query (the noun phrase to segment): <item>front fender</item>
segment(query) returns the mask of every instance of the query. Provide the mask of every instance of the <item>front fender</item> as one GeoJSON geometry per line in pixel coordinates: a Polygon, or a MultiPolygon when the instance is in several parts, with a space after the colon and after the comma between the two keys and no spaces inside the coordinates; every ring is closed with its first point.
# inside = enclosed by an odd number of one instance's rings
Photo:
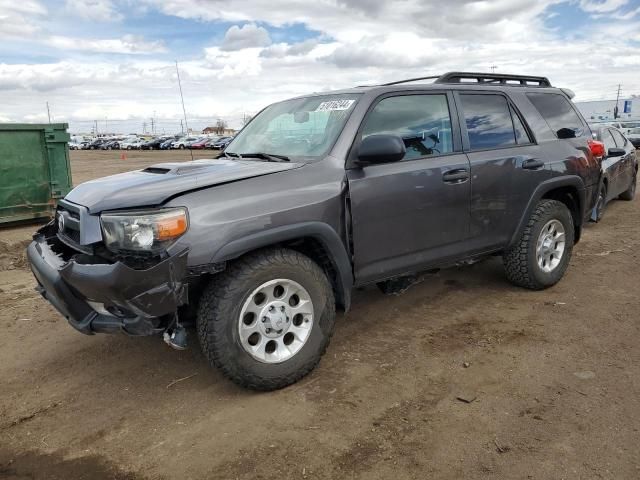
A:
{"type": "Polygon", "coordinates": [[[222,246],[212,257],[211,263],[219,263],[235,259],[244,254],[257,249],[284,242],[310,237],[320,242],[329,254],[331,262],[337,273],[338,303],[346,312],[349,308],[351,299],[351,289],[353,285],[353,276],[352,265],[343,242],[337,232],[328,224],[321,222],[303,222],[274,228],[254,233],[232,241],[222,246]]]}

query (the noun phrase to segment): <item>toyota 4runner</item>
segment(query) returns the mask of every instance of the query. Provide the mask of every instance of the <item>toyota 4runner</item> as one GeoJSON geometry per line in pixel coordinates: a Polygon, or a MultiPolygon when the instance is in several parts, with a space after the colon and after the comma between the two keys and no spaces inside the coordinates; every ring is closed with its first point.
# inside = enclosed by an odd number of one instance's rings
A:
{"type": "Polygon", "coordinates": [[[216,159],[163,164],[80,184],[59,203],[55,219],[36,233],[27,254],[41,294],[81,333],[122,332],[131,335],[161,334],[174,348],[186,347],[185,325],[193,318],[204,355],[230,379],[249,388],[271,391],[299,380],[316,366],[330,341],[337,309],[349,310],[352,288],[369,284],[385,285],[421,271],[449,266],[491,255],[502,255],[508,280],[528,289],[545,289],[559,281],[567,269],[573,248],[596,200],[600,169],[596,155],[603,150],[572,103],[572,92],[554,87],[543,77],[453,72],[444,75],[304,96],[270,105],[257,114],[216,159]]]}

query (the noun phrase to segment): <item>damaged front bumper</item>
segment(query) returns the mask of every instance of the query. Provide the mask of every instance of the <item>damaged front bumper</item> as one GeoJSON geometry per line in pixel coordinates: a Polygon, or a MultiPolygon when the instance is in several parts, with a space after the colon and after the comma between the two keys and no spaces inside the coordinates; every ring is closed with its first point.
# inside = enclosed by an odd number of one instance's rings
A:
{"type": "Polygon", "coordinates": [[[75,252],[71,256],[62,253],[66,247],[55,236],[55,228],[49,225],[37,232],[27,249],[27,255],[33,273],[38,283],[37,289],[68,321],[75,329],[85,334],[122,332],[132,335],[150,335],[163,332],[173,322],[178,307],[188,302],[187,285],[184,280],[187,273],[187,250],[171,256],[146,269],[134,269],[121,262],[110,263],[98,257],[75,252]]]}

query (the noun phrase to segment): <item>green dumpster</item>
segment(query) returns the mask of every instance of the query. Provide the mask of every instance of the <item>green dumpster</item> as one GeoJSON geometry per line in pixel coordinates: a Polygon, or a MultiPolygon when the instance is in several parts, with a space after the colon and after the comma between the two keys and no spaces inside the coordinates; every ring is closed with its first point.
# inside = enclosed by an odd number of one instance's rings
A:
{"type": "Polygon", "coordinates": [[[0,124],[0,224],[31,219],[45,218],[51,216],[55,209],[57,199],[63,198],[71,188],[72,184],[69,159],[68,144],[70,137],[67,132],[68,124],[61,123],[57,124],[0,124]]]}

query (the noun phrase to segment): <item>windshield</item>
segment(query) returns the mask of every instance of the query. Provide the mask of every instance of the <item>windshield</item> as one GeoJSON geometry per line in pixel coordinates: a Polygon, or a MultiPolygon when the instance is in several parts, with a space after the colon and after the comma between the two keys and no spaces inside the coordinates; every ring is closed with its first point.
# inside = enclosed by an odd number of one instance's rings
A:
{"type": "Polygon", "coordinates": [[[320,157],[326,154],[335,142],[358,99],[361,94],[334,94],[293,99],[271,105],[258,114],[235,138],[229,145],[225,151],[231,154],[247,155],[253,153],[264,153],[289,157],[320,157]]]}
{"type": "Polygon", "coordinates": [[[629,134],[638,135],[640,135],[640,128],[634,128],[629,131],[629,134]]]}

